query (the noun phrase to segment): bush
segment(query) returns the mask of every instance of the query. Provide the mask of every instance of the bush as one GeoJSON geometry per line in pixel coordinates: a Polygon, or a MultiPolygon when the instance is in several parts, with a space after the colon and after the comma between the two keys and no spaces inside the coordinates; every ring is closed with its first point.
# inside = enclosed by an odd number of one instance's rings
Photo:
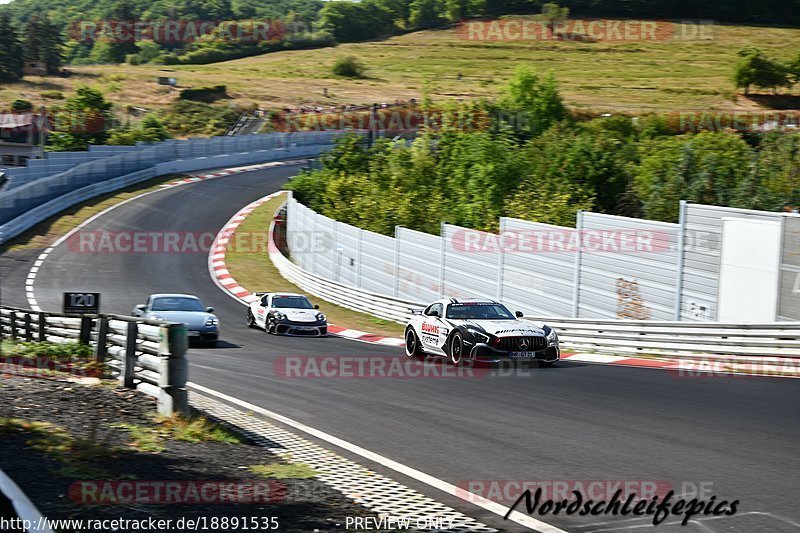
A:
{"type": "Polygon", "coordinates": [[[332,68],[333,73],[338,76],[353,78],[363,78],[366,70],[365,65],[357,58],[353,56],[349,56],[337,59],[332,68]]]}
{"type": "Polygon", "coordinates": [[[54,90],[47,90],[40,93],[43,98],[48,99],[56,99],[60,100],[65,98],[64,94],[62,92],[54,90]]]}
{"type": "Polygon", "coordinates": [[[211,103],[219,99],[227,98],[226,87],[224,84],[211,87],[203,87],[186,89],[182,90],[179,96],[179,99],[188,100],[206,103],[211,103]]]}
{"type": "Polygon", "coordinates": [[[182,135],[193,134],[220,135],[225,133],[236,121],[240,115],[238,111],[229,108],[212,106],[204,103],[185,100],[178,100],[164,117],[163,124],[171,131],[182,135]]]}
{"type": "Polygon", "coordinates": [[[18,112],[31,111],[33,108],[33,104],[29,101],[22,99],[15,99],[11,104],[11,110],[14,112],[18,112]]]}

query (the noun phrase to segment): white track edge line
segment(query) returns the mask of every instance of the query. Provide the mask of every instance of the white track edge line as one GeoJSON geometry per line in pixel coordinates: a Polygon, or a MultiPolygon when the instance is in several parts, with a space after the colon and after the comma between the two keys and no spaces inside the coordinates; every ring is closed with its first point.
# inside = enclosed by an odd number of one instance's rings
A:
{"type": "MultiPolygon", "coordinates": [[[[187,382],[187,387],[218,398],[264,416],[355,454],[429,486],[442,491],[465,502],[473,504],[502,517],[508,513],[508,507],[474,494],[470,494],[468,499],[463,496],[465,490],[447,482],[339,438],[274,412],[214,390],[191,382],[187,382]]],[[[540,533],[568,533],[563,530],[518,511],[510,511],[509,520],[540,533]]]]}

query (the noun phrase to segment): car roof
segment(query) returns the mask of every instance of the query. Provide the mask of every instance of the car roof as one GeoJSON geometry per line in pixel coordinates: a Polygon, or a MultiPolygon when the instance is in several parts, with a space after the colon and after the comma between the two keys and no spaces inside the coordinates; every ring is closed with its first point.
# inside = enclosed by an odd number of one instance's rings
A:
{"type": "Polygon", "coordinates": [[[489,298],[481,297],[463,297],[461,298],[445,298],[439,301],[446,304],[457,304],[465,302],[476,303],[482,303],[495,304],[500,303],[495,300],[489,298]]]}
{"type": "Polygon", "coordinates": [[[151,294],[150,297],[151,299],[156,298],[187,298],[200,300],[197,296],[189,294],[173,293],[157,293],[155,294],[151,294]]]}
{"type": "Polygon", "coordinates": [[[301,294],[295,293],[282,292],[278,293],[269,293],[270,296],[276,297],[304,297],[306,296],[301,294]]]}

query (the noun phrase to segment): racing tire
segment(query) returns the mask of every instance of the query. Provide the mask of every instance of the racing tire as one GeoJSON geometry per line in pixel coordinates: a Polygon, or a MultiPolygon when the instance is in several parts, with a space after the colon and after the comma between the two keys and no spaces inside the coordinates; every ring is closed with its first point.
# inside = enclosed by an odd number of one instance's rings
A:
{"type": "Polygon", "coordinates": [[[421,343],[419,338],[412,327],[406,328],[405,341],[405,351],[407,358],[411,359],[425,356],[421,347],[421,343]]]}
{"type": "Polygon", "coordinates": [[[268,317],[265,321],[265,323],[264,330],[266,334],[274,334],[275,332],[275,325],[273,321],[268,317]]]}
{"type": "Polygon", "coordinates": [[[255,318],[250,309],[248,309],[247,314],[246,323],[248,328],[253,328],[257,325],[256,324],[255,318]]]}
{"type": "Polygon", "coordinates": [[[460,332],[456,331],[451,338],[449,350],[450,358],[451,363],[455,366],[459,366],[462,362],[464,358],[463,353],[464,345],[462,335],[460,332]]]}

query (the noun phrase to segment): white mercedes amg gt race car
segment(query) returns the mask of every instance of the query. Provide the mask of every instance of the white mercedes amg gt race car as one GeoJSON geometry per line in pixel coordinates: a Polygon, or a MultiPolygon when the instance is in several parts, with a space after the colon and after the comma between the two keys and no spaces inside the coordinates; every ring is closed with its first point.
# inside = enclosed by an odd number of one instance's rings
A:
{"type": "Polygon", "coordinates": [[[327,317],[318,310],[320,306],[314,305],[303,295],[291,293],[274,293],[256,292],[255,294],[259,299],[251,303],[248,309],[246,319],[248,327],[261,327],[268,333],[283,335],[306,336],[327,336],[327,317]]]}
{"type": "Polygon", "coordinates": [[[519,319],[524,315],[518,311],[513,314],[503,305],[493,300],[476,298],[465,300],[450,298],[436,301],[423,310],[412,310],[413,314],[405,329],[405,348],[407,357],[431,355],[449,358],[455,366],[466,361],[488,363],[519,360],[536,361],[541,366],[550,366],[560,359],[559,341],[556,332],[547,325],[519,319]]]}

